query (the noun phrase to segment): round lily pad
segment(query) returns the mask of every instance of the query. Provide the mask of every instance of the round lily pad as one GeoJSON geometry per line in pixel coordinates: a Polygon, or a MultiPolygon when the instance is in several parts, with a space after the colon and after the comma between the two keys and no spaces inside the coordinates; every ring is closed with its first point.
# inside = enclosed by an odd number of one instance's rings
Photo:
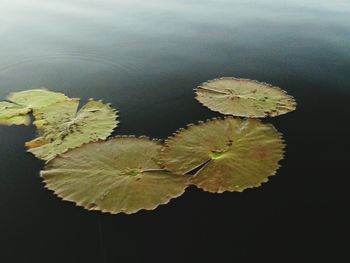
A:
{"type": "Polygon", "coordinates": [[[267,181],[269,176],[274,175],[279,166],[278,162],[283,158],[283,153],[284,145],[281,136],[272,125],[264,124],[256,119],[245,119],[230,117],[223,119],[215,119],[196,125],[191,125],[186,129],[181,130],[167,140],[161,154],[161,158],[164,168],[178,174],[185,174],[198,169],[195,175],[191,177],[191,183],[209,192],[220,193],[226,191],[242,191],[247,188],[256,187],[267,181]]]}
{"type": "Polygon", "coordinates": [[[49,162],[41,173],[47,188],[52,190],[62,199],[74,202],[78,205],[90,210],[98,210],[115,214],[123,212],[129,214],[134,213],[142,209],[149,210],[155,209],[158,205],[168,203],[170,199],[180,196],[184,191],[188,184],[187,176],[172,174],[160,168],[159,157],[161,145],[158,141],[153,141],[146,138],[124,137],[118,137],[109,140],[90,143],[62,154],[49,162]]]}
{"type": "Polygon", "coordinates": [[[272,117],[290,112],[296,109],[296,104],[293,98],[286,94],[286,92],[269,84],[246,79],[240,79],[229,77],[224,77],[217,79],[211,80],[204,83],[195,89],[196,99],[205,106],[214,111],[216,111],[226,115],[231,115],[245,117],[272,117]]]}

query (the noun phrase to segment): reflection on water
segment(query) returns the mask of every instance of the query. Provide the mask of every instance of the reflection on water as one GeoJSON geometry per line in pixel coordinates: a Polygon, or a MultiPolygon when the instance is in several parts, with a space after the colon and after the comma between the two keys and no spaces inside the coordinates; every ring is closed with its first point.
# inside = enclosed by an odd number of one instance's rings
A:
{"type": "MultiPolygon", "coordinates": [[[[2,162],[0,169],[0,205],[4,214],[0,220],[2,236],[9,246],[5,251],[5,260],[24,257],[46,263],[52,254],[57,254],[54,247],[60,247],[70,255],[69,259],[58,253],[58,259],[74,262],[93,259],[97,262],[101,260],[101,251],[105,251],[107,260],[114,259],[115,247],[133,246],[141,241],[139,256],[143,259],[151,249],[146,236],[168,242],[154,242],[164,253],[173,254],[169,247],[185,249],[173,257],[182,262],[184,254],[194,256],[186,248],[215,251],[215,244],[187,235],[202,236],[202,229],[214,224],[223,231],[209,232],[215,241],[225,238],[219,234],[231,232],[227,224],[243,225],[248,222],[260,229],[250,218],[267,217],[295,200],[318,200],[345,199],[346,187],[338,162],[346,162],[348,143],[340,138],[348,136],[349,127],[345,120],[349,117],[350,45],[350,3],[346,0],[325,1],[229,0],[204,0],[192,1],[178,0],[152,1],[90,0],[61,1],[25,0],[1,0],[0,5],[0,98],[13,91],[45,86],[52,90],[64,92],[70,97],[97,98],[110,102],[120,110],[121,124],[116,133],[143,135],[165,138],[181,126],[218,115],[199,106],[194,99],[193,88],[201,82],[220,76],[231,76],[255,79],[279,86],[295,97],[298,103],[298,111],[270,120],[285,136],[288,145],[287,156],[278,175],[260,190],[214,199],[190,189],[185,199],[180,199],[152,215],[141,214],[129,219],[102,216],[98,234],[95,215],[87,214],[65,202],[61,202],[43,189],[37,172],[43,164],[23,152],[23,142],[34,137],[34,129],[0,127],[0,154],[2,162]],[[226,207],[236,206],[234,215],[226,207]],[[102,239],[106,247],[98,249],[102,239]],[[19,247],[27,253],[16,253],[19,247]],[[331,189],[338,189],[332,195],[328,194],[331,189]],[[329,174],[338,180],[329,181],[329,174]],[[37,244],[45,249],[38,252],[37,244]],[[206,244],[213,245],[209,250],[206,244]]],[[[124,255],[120,252],[120,259],[138,259],[138,255],[124,255]]],[[[232,240],[227,244],[245,251],[245,246],[238,242],[232,245],[232,240]]],[[[291,214],[286,214],[286,219],[305,212],[298,210],[291,214]]],[[[235,231],[234,236],[242,237],[243,229],[235,231]]],[[[267,219],[263,225],[270,226],[267,219]]]]}
{"type": "MultiPolygon", "coordinates": [[[[349,57],[349,20],[350,8],[346,1],[339,1],[335,4],[328,1],[294,1],[288,5],[277,0],[267,1],[191,1],[148,1],[147,5],[140,1],[14,1],[4,0],[1,5],[1,37],[0,72],[3,86],[9,90],[21,87],[30,87],[46,85],[67,90],[83,90],[75,76],[79,73],[86,78],[94,78],[93,74],[103,75],[116,81],[115,86],[121,86],[132,77],[161,76],[176,76],[185,79],[184,73],[194,75],[203,81],[207,75],[228,74],[271,77],[266,74],[292,75],[302,73],[300,63],[314,68],[308,74],[319,75],[320,71],[313,66],[316,60],[327,63],[329,68],[338,58],[344,59],[344,54],[349,57]],[[103,69],[102,64],[108,65],[110,70],[103,69]],[[58,73],[63,75],[60,80],[56,79],[58,73]]],[[[100,86],[106,94],[110,87],[100,86]]],[[[0,95],[6,94],[3,89],[0,95]]]]}

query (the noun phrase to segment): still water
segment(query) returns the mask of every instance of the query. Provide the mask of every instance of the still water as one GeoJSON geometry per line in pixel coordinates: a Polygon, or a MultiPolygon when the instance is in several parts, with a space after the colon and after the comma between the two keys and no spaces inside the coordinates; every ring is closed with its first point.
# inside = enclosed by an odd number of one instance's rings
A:
{"type": "Polygon", "coordinates": [[[132,134],[164,139],[177,129],[187,124],[219,115],[201,106],[194,99],[193,88],[202,82],[219,76],[231,76],[255,79],[279,86],[295,97],[298,103],[297,111],[265,121],[273,123],[284,136],[287,143],[287,154],[277,175],[260,188],[247,190],[243,193],[228,193],[212,195],[190,187],[182,197],[154,211],[138,213],[130,216],[101,214],[97,212],[89,212],[56,198],[51,192],[43,188],[39,173],[44,164],[25,152],[24,143],[36,135],[33,127],[0,127],[0,262],[157,262],[251,262],[307,260],[342,258],[346,244],[340,241],[348,229],[345,213],[349,203],[349,173],[345,166],[349,159],[350,43],[350,2],[346,0],[300,0],[290,1],[268,0],[152,0],[148,1],[128,0],[50,0],[0,0],[0,97],[4,98],[9,92],[33,88],[44,87],[86,100],[91,97],[109,102],[119,110],[121,124],[114,134],[132,134]]]}

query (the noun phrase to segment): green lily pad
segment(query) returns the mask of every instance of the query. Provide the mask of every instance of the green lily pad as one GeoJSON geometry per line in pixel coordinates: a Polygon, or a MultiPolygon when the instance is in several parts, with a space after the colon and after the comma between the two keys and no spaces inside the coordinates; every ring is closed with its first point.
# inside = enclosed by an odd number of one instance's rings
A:
{"type": "Polygon", "coordinates": [[[19,105],[25,106],[33,110],[34,109],[39,109],[61,101],[65,101],[69,98],[62,93],[54,92],[44,89],[32,89],[30,90],[23,91],[12,93],[7,97],[7,101],[8,100],[15,103],[19,105]]]}
{"type": "Polygon", "coordinates": [[[205,106],[214,111],[217,111],[223,114],[245,117],[272,117],[290,112],[296,109],[296,104],[292,96],[286,95],[286,92],[269,84],[245,79],[238,79],[230,77],[225,77],[223,78],[211,80],[200,85],[195,91],[197,100],[205,106]]]}
{"type": "Polygon", "coordinates": [[[117,119],[117,112],[108,104],[98,101],[91,100],[78,111],[79,99],[69,99],[49,105],[49,106],[33,110],[33,114],[35,118],[34,124],[42,135],[31,141],[26,143],[29,152],[33,153],[37,157],[44,160],[51,160],[57,155],[65,152],[69,149],[75,148],[89,142],[93,142],[101,139],[105,139],[111,134],[118,123],[117,119]]]}
{"type": "Polygon", "coordinates": [[[62,93],[52,92],[45,89],[33,89],[19,92],[11,93],[7,98],[8,101],[4,101],[0,102],[0,125],[22,125],[20,124],[29,125],[30,123],[30,118],[28,115],[32,110],[37,109],[43,108],[57,102],[66,100],[69,98],[62,93]]]}
{"type": "Polygon", "coordinates": [[[31,111],[29,108],[9,102],[5,101],[1,101],[3,102],[0,102],[0,125],[4,125],[8,126],[15,125],[29,125],[30,123],[30,118],[27,114],[31,111]]]}
{"type": "Polygon", "coordinates": [[[129,214],[134,213],[142,209],[148,210],[155,209],[158,205],[168,203],[171,199],[181,195],[189,183],[187,176],[175,175],[161,169],[159,162],[159,154],[162,146],[159,142],[150,140],[146,138],[124,137],[118,137],[110,140],[90,143],[62,154],[48,163],[41,173],[47,188],[63,199],[71,202],[90,210],[98,210],[114,214],[123,212],[129,214]]]}
{"type": "Polygon", "coordinates": [[[214,119],[207,122],[196,125],[191,125],[186,129],[181,130],[167,140],[161,154],[161,158],[164,168],[174,173],[181,174],[185,174],[197,169],[199,169],[195,175],[191,178],[191,183],[198,187],[210,192],[219,193],[226,191],[242,191],[247,188],[256,187],[267,181],[269,176],[274,175],[279,166],[278,162],[283,158],[283,153],[284,145],[281,136],[272,125],[264,124],[256,119],[245,119],[228,117],[224,119],[214,119]]]}

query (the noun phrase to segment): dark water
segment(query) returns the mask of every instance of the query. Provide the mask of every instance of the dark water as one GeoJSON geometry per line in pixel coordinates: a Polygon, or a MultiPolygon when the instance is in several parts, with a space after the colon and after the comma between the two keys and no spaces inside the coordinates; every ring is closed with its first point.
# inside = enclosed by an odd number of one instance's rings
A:
{"type": "Polygon", "coordinates": [[[260,80],[282,87],[295,97],[298,103],[298,111],[265,121],[273,123],[279,131],[283,132],[288,145],[286,158],[276,176],[260,188],[248,190],[243,193],[228,193],[212,195],[190,187],[182,197],[152,212],[140,212],[134,215],[110,215],[87,211],[60,200],[43,187],[38,173],[44,164],[24,151],[24,142],[34,137],[35,129],[24,127],[0,127],[0,242],[0,262],[253,262],[315,262],[320,259],[330,262],[347,262],[348,237],[349,181],[350,45],[350,4],[349,0],[289,1],[267,0],[262,1],[208,0],[188,1],[182,0],[148,1],[76,0],[72,1],[0,0],[0,98],[6,96],[9,92],[44,86],[52,90],[65,92],[68,96],[86,99],[92,97],[110,102],[120,111],[121,124],[115,134],[145,135],[163,139],[185,124],[219,115],[202,107],[195,101],[192,89],[201,82],[218,76],[233,76],[260,80]]]}

